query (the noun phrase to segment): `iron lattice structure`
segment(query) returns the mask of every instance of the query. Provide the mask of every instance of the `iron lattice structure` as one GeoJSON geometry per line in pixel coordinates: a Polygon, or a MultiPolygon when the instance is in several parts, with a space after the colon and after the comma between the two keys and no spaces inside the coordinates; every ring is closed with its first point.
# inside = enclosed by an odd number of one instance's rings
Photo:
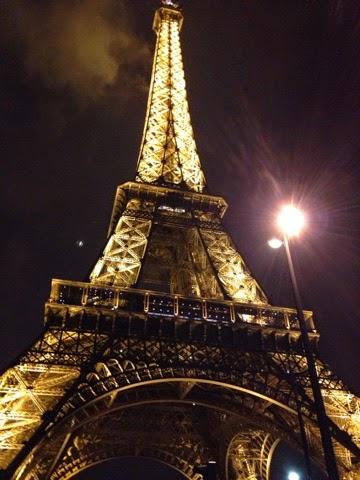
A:
{"type": "MultiPolygon", "coordinates": [[[[204,193],[204,178],[196,148],[187,103],[179,34],[183,18],[178,8],[168,1],[156,12],[154,24],[157,40],[144,132],[135,182],[127,182],[117,188],[106,248],[93,269],[88,282],[53,280],[50,297],[45,306],[45,329],[32,347],[17,359],[1,376],[1,401],[0,464],[6,478],[23,479],[65,479],[98,462],[121,456],[146,456],[166,463],[184,474],[185,478],[199,480],[198,466],[210,460],[217,460],[221,480],[269,479],[272,456],[279,442],[284,439],[301,450],[302,444],[299,415],[303,418],[311,456],[321,464],[321,450],[313,400],[295,310],[271,306],[221,223],[227,206],[223,198],[204,193]]],[[[342,479],[360,479],[355,460],[360,446],[360,402],[321,361],[317,359],[318,376],[324,397],[342,479]]],[[[311,312],[305,312],[311,342],[316,352],[318,334],[314,328],[311,312]]]]}

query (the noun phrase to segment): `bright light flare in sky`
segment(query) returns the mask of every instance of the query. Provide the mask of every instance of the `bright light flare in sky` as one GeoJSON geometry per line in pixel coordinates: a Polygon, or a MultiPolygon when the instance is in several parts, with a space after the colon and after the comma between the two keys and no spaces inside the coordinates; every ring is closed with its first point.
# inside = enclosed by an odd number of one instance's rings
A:
{"type": "Polygon", "coordinates": [[[293,471],[289,472],[288,476],[288,480],[300,480],[300,476],[297,472],[293,471]]]}
{"type": "Polygon", "coordinates": [[[303,213],[299,209],[292,205],[286,205],[282,207],[282,208],[278,216],[278,224],[282,231],[289,237],[294,236],[299,234],[305,224],[305,218],[303,213]]]}

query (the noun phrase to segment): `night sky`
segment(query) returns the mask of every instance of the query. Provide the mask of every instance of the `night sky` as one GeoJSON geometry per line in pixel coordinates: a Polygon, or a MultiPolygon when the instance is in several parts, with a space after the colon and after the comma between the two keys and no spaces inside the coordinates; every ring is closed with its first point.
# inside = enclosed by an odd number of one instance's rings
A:
{"type": "MultiPolygon", "coordinates": [[[[230,206],[224,222],[254,276],[275,305],[293,306],[283,251],[270,251],[266,241],[275,233],[274,216],[282,202],[292,199],[307,211],[308,227],[293,245],[304,308],[314,309],[317,328],[321,332],[320,350],[322,357],[355,392],[360,393],[359,345],[360,341],[360,188],[360,3],[356,0],[279,0],[274,2],[255,0],[190,0],[182,3],[185,20],[182,33],[184,61],[191,115],[198,148],[210,193],[224,196],[230,206]]],[[[156,0],[61,0],[3,0],[0,19],[1,67],[0,71],[1,199],[1,366],[5,366],[40,334],[43,320],[43,303],[48,297],[51,278],[85,280],[104,246],[116,186],[134,177],[143,124],[155,37],[151,29],[156,0]]]]}

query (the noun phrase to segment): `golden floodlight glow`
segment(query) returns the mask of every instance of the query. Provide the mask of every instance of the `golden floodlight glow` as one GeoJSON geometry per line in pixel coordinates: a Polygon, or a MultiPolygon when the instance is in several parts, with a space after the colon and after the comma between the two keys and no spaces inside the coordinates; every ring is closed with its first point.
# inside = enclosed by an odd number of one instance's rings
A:
{"type": "Polygon", "coordinates": [[[278,216],[278,224],[282,231],[289,237],[294,236],[299,234],[303,227],[305,223],[305,218],[303,214],[299,209],[292,205],[286,205],[282,207],[282,208],[278,216]]]}
{"type": "Polygon", "coordinates": [[[274,249],[277,249],[281,247],[283,243],[282,240],[281,240],[277,238],[273,238],[269,240],[268,243],[269,246],[274,249]]]}

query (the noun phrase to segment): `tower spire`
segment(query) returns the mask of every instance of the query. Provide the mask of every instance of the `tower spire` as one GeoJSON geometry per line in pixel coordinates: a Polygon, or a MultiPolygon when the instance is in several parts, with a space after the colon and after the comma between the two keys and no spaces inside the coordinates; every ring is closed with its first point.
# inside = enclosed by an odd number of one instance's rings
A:
{"type": "Polygon", "coordinates": [[[202,192],[206,183],[198,155],[189,113],[179,33],[182,25],[183,19],[181,12],[177,10],[178,4],[172,0],[162,0],[163,6],[156,11],[153,27],[157,35],[157,40],[154,58],[143,137],[141,145],[137,169],[137,180],[141,182],[171,186],[179,186],[197,192],[202,192]]]}

